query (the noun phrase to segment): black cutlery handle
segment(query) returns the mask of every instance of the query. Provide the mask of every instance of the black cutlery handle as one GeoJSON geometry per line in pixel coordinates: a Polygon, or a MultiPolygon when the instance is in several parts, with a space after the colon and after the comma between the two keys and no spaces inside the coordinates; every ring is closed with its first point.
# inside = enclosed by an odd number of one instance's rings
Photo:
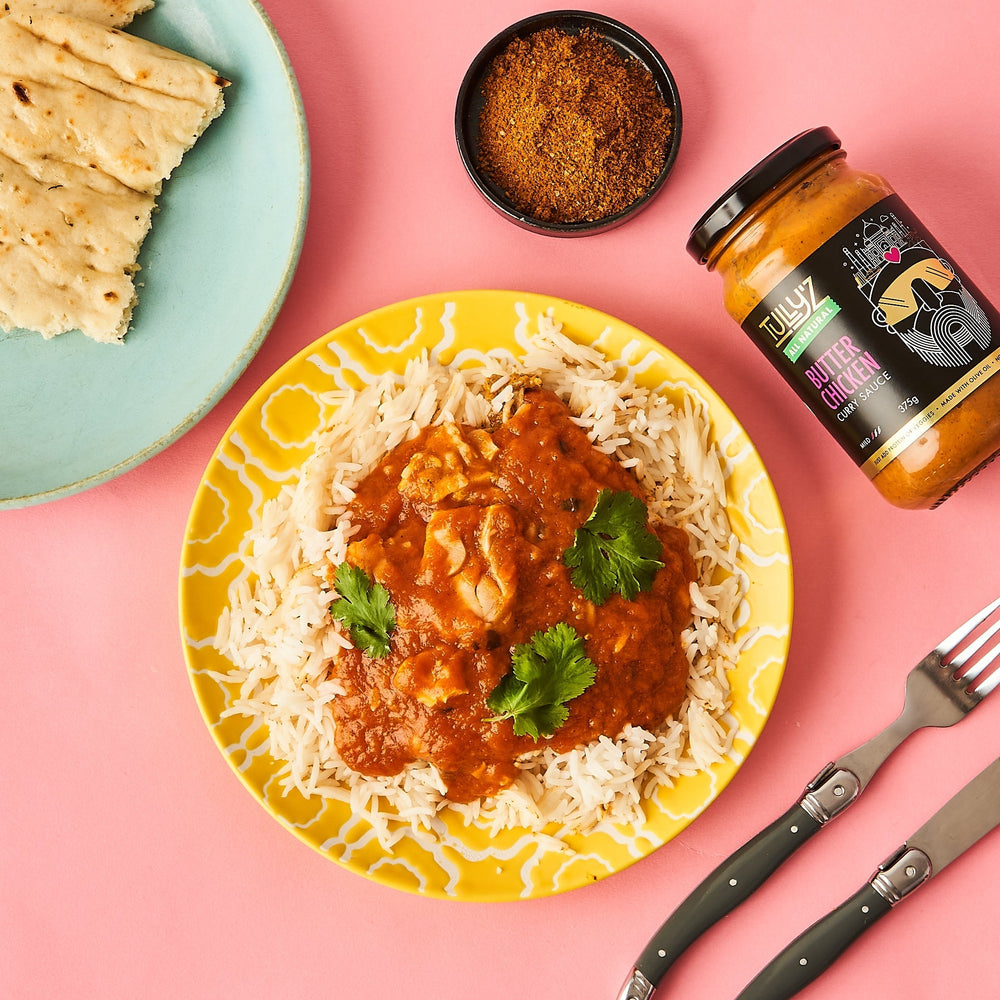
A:
{"type": "Polygon", "coordinates": [[[786,1000],[796,994],[828,968],[858,937],[891,909],[891,903],[869,883],[837,908],[822,918],[797,938],[763,969],[739,995],[738,1000],[786,1000]]]}
{"type": "Polygon", "coordinates": [[[645,948],[635,967],[655,986],[673,963],[696,938],[750,897],[776,869],[821,828],[821,824],[798,803],[728,858],[699,885],[664,923],[645,948]]]}

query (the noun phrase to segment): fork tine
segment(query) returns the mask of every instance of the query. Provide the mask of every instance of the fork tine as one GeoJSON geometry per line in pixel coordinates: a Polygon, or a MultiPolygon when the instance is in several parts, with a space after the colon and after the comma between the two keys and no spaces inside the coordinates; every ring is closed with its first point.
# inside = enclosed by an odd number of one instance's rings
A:
{"type": "MultiPolygon", "coordinates": [[[[974,694],[980,697],[984,697],[994,691],[1000,683],[1000,669],[996,669],[972,689],[974,694]]],[[[997,643],[982,659],[975,667],[975,676],[979,675],[985,667],[991,664],[1000,657],[1000,643],[997,643]]]]}
{"type": "Polygon", "coordinates": [[[978,677],[997,655],[997,649],[993,650],[963,673],[962,669],[1000,630],[1000,619],[953,659],[949,665],[957,674],[961,674],[962,680],[971,681],[978,677]]]}
{"type": "Polygon", "coordinates": [[[1000,597],[984,608],[939,643],[935,650],[942,658],[946,657],[981,624],[993,614],[1000,606],[1000,597]]]}

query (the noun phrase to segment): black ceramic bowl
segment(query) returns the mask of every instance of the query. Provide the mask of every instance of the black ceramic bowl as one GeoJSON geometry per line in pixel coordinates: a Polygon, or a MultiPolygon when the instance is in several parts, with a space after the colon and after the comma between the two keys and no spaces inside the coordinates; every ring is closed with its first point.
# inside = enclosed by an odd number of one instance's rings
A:
{"type": "Polygon", "coordinates": [[[661,189],[675,162],[680,144],[682,120],[680,98],[674,78],[661,56],[647,41],[626,25],[604,15],[574,10],[563,10],[537,14],[517,22],[493,38],[476,56],[462,81],[457,100],[455,122],[456,138],[462,161],[472,180],[485,199],[499,212],[520,227],[541,234],[560,237],[586,236],[612,229],[627,221],[647,206],[661,189]],[[483,86],[494,61],[514,39],[524,38],[552,26],[570,34],[577,34],[586,29],[601,36],[623,56],[636,58],[648,69],[672,114],[672,131],[663,167],[650,188],[625,210],[593,221],[562,223],[539,219],[520,211],[485,172],[480,162],[480,118],[484,101],[483,86]]]}

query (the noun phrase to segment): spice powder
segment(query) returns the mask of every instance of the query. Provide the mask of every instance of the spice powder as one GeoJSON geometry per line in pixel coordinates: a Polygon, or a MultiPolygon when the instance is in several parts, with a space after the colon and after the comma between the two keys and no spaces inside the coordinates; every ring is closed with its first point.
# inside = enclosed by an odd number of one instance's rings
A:
{"type": "Polygon", "coordinates": [[[483,169],[521,212],[542,221],[561,223],[599,220],[625,210],[648,191],[663,168],[673,128],[672,114],[647,68],[635,58],[624,57],[600,35],[588,29],[574,35],[553,27],[512,41],[493,64],[483,86],[484,102],[480,118],[480,159],[483,169]]]}

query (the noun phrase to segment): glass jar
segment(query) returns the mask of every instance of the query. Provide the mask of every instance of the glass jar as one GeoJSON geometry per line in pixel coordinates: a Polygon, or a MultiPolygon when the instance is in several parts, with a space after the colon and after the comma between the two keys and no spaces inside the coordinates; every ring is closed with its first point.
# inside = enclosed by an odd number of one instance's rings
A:
{"type": "Polygon", "coordinates": [[[806,131],[785,143],[746,174],[709,209],[691,232],[687,251],[722,277],[726,308],[887,499],[900,508],[934,508],[1000,452],[1000,377],[1000,315],[930,235],[883,177],[849,167],[838,137],[826,127],[806,131]]]}

